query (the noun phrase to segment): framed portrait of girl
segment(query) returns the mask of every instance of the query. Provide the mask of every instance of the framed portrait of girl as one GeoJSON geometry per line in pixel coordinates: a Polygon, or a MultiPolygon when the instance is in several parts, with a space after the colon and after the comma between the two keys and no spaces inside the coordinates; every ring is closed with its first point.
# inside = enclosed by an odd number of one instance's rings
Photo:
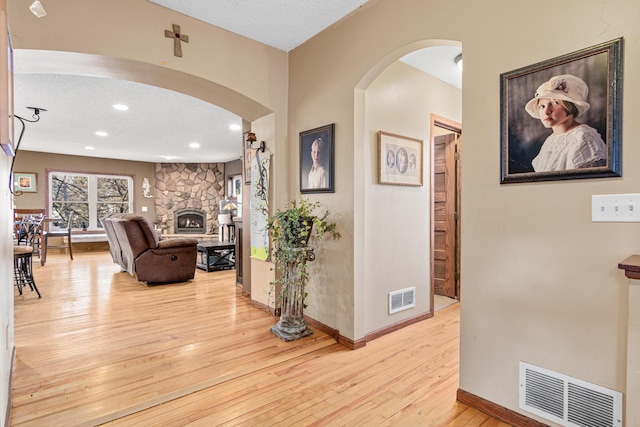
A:
{"type": "Polygon", "coordinates": [[[615,40],[512,71],[501,75],[501,184],[509,183],[588,178],[621,177],[622,59],[623,39],[615,40]]]}

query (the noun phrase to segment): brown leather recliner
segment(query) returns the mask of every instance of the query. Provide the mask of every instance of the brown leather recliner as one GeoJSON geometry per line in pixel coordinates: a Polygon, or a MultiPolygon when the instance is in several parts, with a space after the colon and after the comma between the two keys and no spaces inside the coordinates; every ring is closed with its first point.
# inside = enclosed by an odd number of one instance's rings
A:
{"type": "Polygon", "coordinates": [[[197,240],[192,238],[181,238],[165,240],[161,240],[149,220],[142,216],[131,214],[112,214],[100,219],[105,230],[114,262],[120,265],[123,270],[136,277],[139,281],[151,284],[182,282],[193,279],[195,273],[197,253],[197,240]]]}

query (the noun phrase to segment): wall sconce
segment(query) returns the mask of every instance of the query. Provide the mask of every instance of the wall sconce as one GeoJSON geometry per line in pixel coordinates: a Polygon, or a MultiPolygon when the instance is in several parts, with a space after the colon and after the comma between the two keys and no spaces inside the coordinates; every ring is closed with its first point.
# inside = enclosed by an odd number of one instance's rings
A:
{"type": "Polygon", "coordinates": [[[258,148],[254,148],[253,146],[253,142],[257,141],[257,138],[255,134],[256,133],[250,132],[247,135],[247,140],[245,140],[249,143],[249,147],[252,149],[259,150],[262,152],[266,151],[265,150],[265,142],[263,141],[260,142],[260,146],[258,148]]]}
{"type": "Polygon", "coordinates": [[[46,16],[46,12],[39,0],[34,0],[34,1],[29,8],[34,15],[39,18],[46,16]]]}
{"type": "Polygon", "coordinates": [[[454,61],[456,64],[459,70],[462,71],[463,67],[462,54],[460,54],[455,57],[454,61]]]}

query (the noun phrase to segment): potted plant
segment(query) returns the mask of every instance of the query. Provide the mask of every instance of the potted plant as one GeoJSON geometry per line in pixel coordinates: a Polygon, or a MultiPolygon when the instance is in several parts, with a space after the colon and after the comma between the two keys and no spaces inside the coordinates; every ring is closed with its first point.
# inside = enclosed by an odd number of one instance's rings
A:
{"type": "Polygon", "coordinates": [[[312,203],[305,198],[298,201],[292,201],[285,210],[280,210],[274,215],[268,219],[268,229],[273,241],[273,257],[277,268],[281,274],[279,278],[271,283],[272,287],[280,285],[280,319],[276,325],[271,328],[272,332],[285,341],[298,339],[311,334],[303,315],[304,301],[306,296],[305,287],[308,277],[307,262],[315,259],[314,249],[308,246],[309,239],[313,234],[318,240],[328,235],[334,239],[340,238],[340,234],[336,230],[336,224],[328,221],[329,211],[325,211],[320,217],[313,212],[320,206],[319,202],[312,203]]]}

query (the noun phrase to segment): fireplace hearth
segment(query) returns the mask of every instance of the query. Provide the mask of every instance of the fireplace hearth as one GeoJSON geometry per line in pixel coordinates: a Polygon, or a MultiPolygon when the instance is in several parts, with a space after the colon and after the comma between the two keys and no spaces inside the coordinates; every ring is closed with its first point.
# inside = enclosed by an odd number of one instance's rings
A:
{"type": "Polygon", "coordinates": [[[206,231],[206,212],[202,210],[189,208],[191,209],[182,209],[175,212],[174,217],[174,234],[204,234],[206,231]]]}

